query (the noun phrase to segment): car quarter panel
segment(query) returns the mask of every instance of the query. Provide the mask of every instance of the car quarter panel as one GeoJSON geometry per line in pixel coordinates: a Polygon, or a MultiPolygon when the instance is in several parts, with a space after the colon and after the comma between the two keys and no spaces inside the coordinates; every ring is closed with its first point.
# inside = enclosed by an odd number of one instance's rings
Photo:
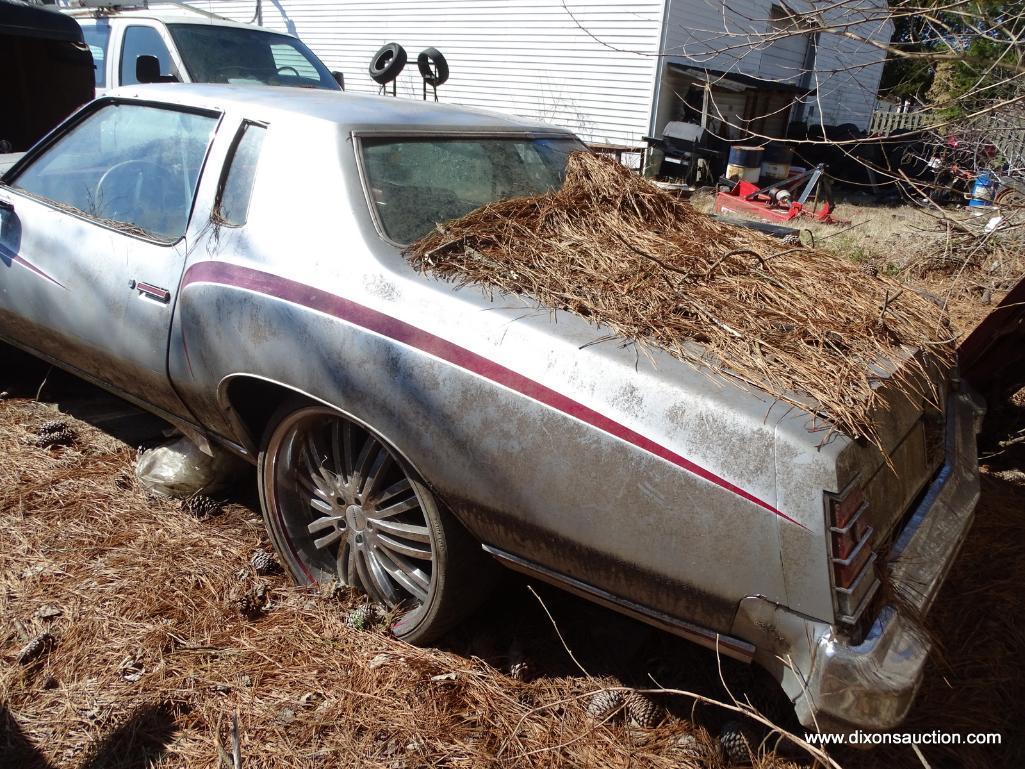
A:
{"type": "Polygon", "coordinates": [[[232,428],[219,398],[231,377],[245,375],[271,380],[332,405],[368,423],[394,443],[444,497],[473,533],[486,543],[629,600],[721,630],[728,630],[740,597],[756,593],[786,603],[779,553],[779,527],[805,527],[798,512],[777,509],[773,425],[786,411],[769,399],[698,371],[663,354],[610,343],[581,348],[604,334],[577,317],[540,311],[516,298],[463,289],[415,273],[396,248],[377,237],[360,185],[350,140],[328,122],[271,119],[246,227],[210,226],[191,251],[178,303],[171,355],[172,380],[198,418],[226,436],[232,428]]]}

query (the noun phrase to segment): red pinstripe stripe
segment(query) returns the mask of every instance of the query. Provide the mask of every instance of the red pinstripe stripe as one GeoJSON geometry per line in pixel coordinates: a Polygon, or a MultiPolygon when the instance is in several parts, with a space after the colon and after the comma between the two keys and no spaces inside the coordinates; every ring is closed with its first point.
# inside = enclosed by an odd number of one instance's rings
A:
{"type": "Polygon", "coordinates": [[[22,266],[51,283],[67,291],[67,287],[28,260],[8,248],[0,243],[0,255],[9,259],[13,262],[22,266]]]}
{"type": "Polygon", "coordinates": [[[205,282],[237,287],[275,297],[325,313],[412,347],[497,383],[614,436],[726,490],[788,521],[804,528],[801,524],[766,502],[723,478],[618,422],[544,385],[449,341],[393,317],[314,287],[250,268],[217,261],[199,262],[189,268],[181,283],[183,289],[189,284],[205,282]]]}

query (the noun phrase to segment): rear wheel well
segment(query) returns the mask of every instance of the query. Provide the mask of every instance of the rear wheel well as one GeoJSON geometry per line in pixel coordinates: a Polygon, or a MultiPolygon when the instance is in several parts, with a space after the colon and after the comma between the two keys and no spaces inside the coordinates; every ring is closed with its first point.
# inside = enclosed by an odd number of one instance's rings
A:
{"type": "Polygon", "coordinates": [[[285,400],[303,398],[312,403],[316,402],[299,393],[277,383],[247,376],[237,376],[229,382],[225,393],[228,405],[236,416],[239,424],[245,434],[239,437],[255,452],[260,449],[262,440],[271,419],[285,400]]]}

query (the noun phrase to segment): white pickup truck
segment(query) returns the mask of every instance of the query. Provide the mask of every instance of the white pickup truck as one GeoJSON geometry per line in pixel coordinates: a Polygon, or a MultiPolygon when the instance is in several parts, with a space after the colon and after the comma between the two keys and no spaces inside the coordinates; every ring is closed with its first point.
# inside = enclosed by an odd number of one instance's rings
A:
{"type": "Polygon", "coordinates": [[[343,91],[342,73],[331,72],[302,41],[291,35],[271,31],[259,26],[234,22],[208,12],[180,4],[172,12],[104,3],[102,7],[77,7],[64,10],[78,21],[94,59],[96,96],[101,96],[109,89],[125,85],[156,82],[238,83],[301,87],[343,91]]]}

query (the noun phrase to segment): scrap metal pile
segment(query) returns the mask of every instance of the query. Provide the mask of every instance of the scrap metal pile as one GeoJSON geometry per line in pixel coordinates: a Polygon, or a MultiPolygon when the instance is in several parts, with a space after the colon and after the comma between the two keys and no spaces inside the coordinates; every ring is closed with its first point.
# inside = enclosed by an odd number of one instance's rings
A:
{"type": "Polygon", "coordinates": [[[862,271],[858,266],[828,252],[785,243],[753,231],[715,221],[610,160],[582,152],[570,156],[564,186],[545,194],[496,202],[440,226],[410,247],[406,256],[417,269],[457,283],[529,296],[545,308],[572,312],[629,340],[659,348],[694,365],[728,373],[788,403],[807,409],[809,397],[841,432],[878,442],[870,417],[879,396],[878,363],[900,361],[886,390],[933,397],[923,386],[929,368],[950,365],[954,352],[944,311],[934,303],[894,281],[862,271]],[[907,354],[916,348],[923,351],[916,359],[907,354]]]}

